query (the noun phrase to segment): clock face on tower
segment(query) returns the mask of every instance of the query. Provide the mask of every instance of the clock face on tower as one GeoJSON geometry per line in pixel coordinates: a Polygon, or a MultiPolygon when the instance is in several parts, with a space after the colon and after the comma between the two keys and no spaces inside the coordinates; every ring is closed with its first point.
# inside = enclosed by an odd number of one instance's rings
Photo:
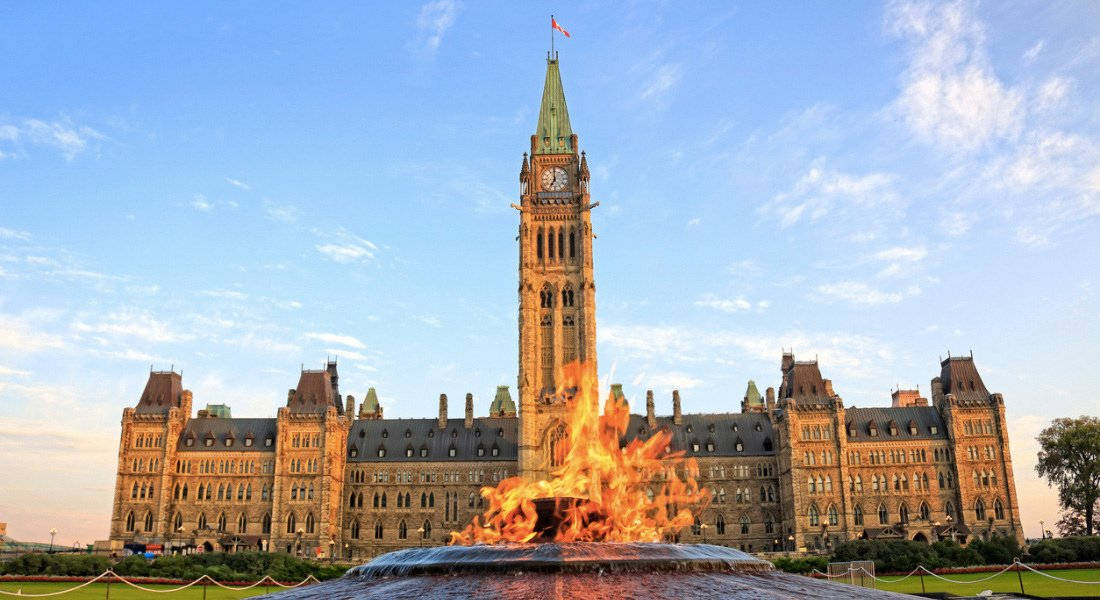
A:
{"type": "Polygon", "coordinates": [[[568,184],[568,176],[565,170],[560,167],[553,167],[543,170],[541,179],[542,188],[547,191],[561,191],[565,189],[568,184]]]}

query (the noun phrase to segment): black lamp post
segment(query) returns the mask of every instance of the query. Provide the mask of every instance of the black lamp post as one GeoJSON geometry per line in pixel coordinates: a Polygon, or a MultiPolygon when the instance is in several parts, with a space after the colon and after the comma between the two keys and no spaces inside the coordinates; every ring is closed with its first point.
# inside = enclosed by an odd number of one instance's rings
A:
{"type": "Polygon", "coordinates": [[[53,552],[54,543],[54,539],[58,531],[56,528],[50,528],[49,532],[51,536],[51,540],[50,544],[49,553],[53,552]]]}
{"type": "Polygon", "coordinates": [[[793,534],[788,536],[788,542],[790,546],[790,551],[794,551],[795,549],[794,538],[793,534]]]}

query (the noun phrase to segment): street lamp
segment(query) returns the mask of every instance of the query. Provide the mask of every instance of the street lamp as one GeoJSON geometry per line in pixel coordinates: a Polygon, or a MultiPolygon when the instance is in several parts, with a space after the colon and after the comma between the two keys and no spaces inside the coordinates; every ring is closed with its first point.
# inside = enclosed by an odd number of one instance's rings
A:
{"type": "Polygon", "coordinates": [[[334,563],[335,542],[331,537],[328,543],[329,545],[329,550],[330,564],[334,563]]]}
{"type": "Polygon", "coordinates": [[[422,547],[423,545],[424,534],[425,530],[423,526],[422,526],[417,529],[417,533],[419,534],[419,546],[422,547]]]}
{"type": "Polygon", "coordinates": [[[702,536],[702,540],[705,545],[706,542],[706,530],[709,526],[705,523],[704,523],[700,525],[700,527],[702,536]]]}
{"type": "Polygon", "coordinates": [[[344,545],[344,553],[342,558],[346,561],[349,557],[349,544],[345,542],[344,545]]]}
{"type": "Polygon", "coordinates": [[[58,531],[56,528],[51,528],[49,531],[51,538],[49,553],[53,553],[54,539],[58,531]]]}
{"type": "Polygon", "coordinates": [[[787,537],[790,547],[790,551],[794,551],[795,550],[794,539],[795,539],[793,535],[789,535],[788,538],[787,537]]]}
{"type": "Polygon", "coordinates": [[[298,528],[296,534],[296,555],[300,558],[302,555],[302,537],[305,531],[301,528],[298,528]]]}
{"type": "Polygon", "coordinates": [[[1043,520],[1040,520],[1041,530],[1041,539],[1045,539],[1046,538],[1045,531],[1045,524],[1043,520]]]}
{"type": "Polygon", "coordinates": [[[780,546],[780,543],[778,538],[774,538],[773,543],[772,550],[773,552],[778,550],[780,546]]]}

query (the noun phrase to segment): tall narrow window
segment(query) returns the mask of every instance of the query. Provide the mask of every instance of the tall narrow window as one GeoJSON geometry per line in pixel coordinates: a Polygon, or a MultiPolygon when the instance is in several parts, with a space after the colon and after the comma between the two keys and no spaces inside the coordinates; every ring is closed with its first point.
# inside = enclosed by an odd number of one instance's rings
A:
{"type": "Polygon", "coordinates": [[[902,504],[899,509],[899,519],[902,524],[907,524],[909,521],[909,514],[907,506],[904,504],[902,504]]]}
{"type": "Polygon", "coordinates": [[[563,230],[559,229],[557,234],[558,252],[558,259],[560,260],[564,259],[564,235],[563,230]]]}
{"type": "Polygon", "coordinates": [[[287,518],[287,528],[286,530],[288,534],[292,534],[296,532],[296,517],[294,513],[291,513],[287,518]]]}
{"type": "Polygon", "coordinates": [[[536,255],[539,262],[541,262],[543,258],[543,230],[540,228],[537,234],[536,249],[536,255]]]}
{"type": "Polygon", "coordinates": [[[975,507],[975,516],[978,521],[984,521],[986,517],[986,509],[983,500],[979,498],[976,502],[975,507]]]}
{"type": "Polygon", "coordinates": [[[135,519],[134,514],[131,510],[127,515],[125,523],[126,523],[125,527],[127,532],[133,532],[135,527],[135,519]]]}
{"type": "Polygon", "coordinates": [[[548,233],[548,247],[547,258],[552,261],[555,256],[555,235],[554,230],[555,229],[551,228],[548,233]]]}
{"type": "Polygon", "coordinates": [[[551,432],[548,446],[549,450],[550,466],[553,467],[561,466],[564,462],[568,449],[568,433],[564,424],[559,423],[551,432]]]}
{"type": "Polygon", "coordinates": [[[405,521],[401,520],[398,527],[398,538],[402,540],[407,539],[408,535],[407,525],[405,521]]]}
{"type": "Polygon", "coordinates": [[[306,533],[310,533],[310,534],[314,533],[315,525],[315,521],[312,513],[308,513],[306,520],[306,533]]]}
{"type": "Polygon", "coordinates": [[[808,514],[809,520],[809,525],[815,527],[820,525],[820,518],[819,511],[816,504],[811,504],[809,508],[808,514]]]}
{"type": "Polygon", "coordinates": [[[352,523],[351,530],[351,539],[359,539],[360,531],[360,525],[357,519],[352,523]]]}
{"type": "Polygon", "coordinates": [[[262,533],[267,534],[271,534],[271,518],[270,514],[265,514],[263,518],[262,525],[262,533]]]}
{"type": "Polygon", "coordinates": [[[572,228],[570,228],[569,237],[569,257],[571,260],[576,258],[575,237],[575,230],[572,228]]]}
{"type": "Polygon", "coordinates": [[[151,512],[147,512],[145,516],[144,523],[144,532],[151,532],[153,529],[153,516],[151,512]]]}
{"type": "Polygon", "coordinates": [[[994,503],[994,515],[995,519],[1000,520],[1005,519],[1005,514],[1003,505],[999,498],[994,503]]]}
{"type": "Polygon", "coordinates": [[[864,519],[862,508],[858,504],[853,511],[853,520],[856,525],[863,525],[864,519]]]}
{"type": "Polygon", "coordinates": [[[837,509],[835,505],[830,505],[827,510],[828,520],[829,525],[838,525],[839,521],[839,514],[837,509]]]}
{"type": "Polygon", "coordinates": [[[887,509],[884,503],[880,505],[878,510],[879,522],[880,524],[884,525],[888,523],[888,514],[887,509]]]}
{"type": "Polygon", "coordinates": [[[247,533],[247,518],[245,514],[240,514],[238,521],[238,533],[247,533]]]}

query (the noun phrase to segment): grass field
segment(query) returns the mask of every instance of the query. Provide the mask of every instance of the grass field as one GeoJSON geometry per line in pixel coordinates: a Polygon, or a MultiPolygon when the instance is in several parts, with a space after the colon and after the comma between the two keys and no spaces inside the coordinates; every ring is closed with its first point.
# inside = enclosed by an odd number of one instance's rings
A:
{"type": "MultiPolygon", "coordinates": [[[[133,600],[146,599],[152,596],[173,600],[202,600],[203,596],[203,587],[199,585],[170,594],[151,594],[120,583],[111,583],[110,590],[110,600],[133,600]]],[[[62,591],[80,584],[74,582],[40,583],[2,582],[0,589],[11,593],[21,589],[23,594],[37,594],[62,591]]],[[[231,591],[212,585],[207,585],[205,599],[210,600],[233,600],[265,594],[265,589],[263,585],[244,591],[231,591]]],[[[76,591],[52,597],[67,600],[84,600],[103,599],[107,597],[107,584],[95,583],[76,591]]],[[[179,586],[169,585],[147,585],[143,587],[158,589],[170,589],[179,586]]],[[[269,593],[283,589],[273,585],[268,588],[269,593]]],[[[18,596],[0,595],[0,600],[8,598],[17,598],[18,596]]]]}
{"type": "MultiPolygon", "coordinates": [[[[1051,579],[1035,573],[1025,571],[1021,573],[1024,590],[1029,595],[1048,597],[1065,597],[1069,596],[1100,597],[1100,583],[1093,585],[1067,583],[1051,579]]],[[[958,584],[942,581],[926,574],[923,579],[926,592],[946,592],[962,595],[974,595],[986,589],[996,592],[1020,592],[1020,582],[1016,572],[1006,572],[990,580],[972,584],[958,584]]],[[[922,591],[920,578],[915,576],[902,580],[897,577],[884,576],[883,579],[896,583],[876,582],[877,589],[906,593],[918,593],[922,591]]],[[[1070,569],[1044,571],[1054,576],[1081,581],[1100,581],[1100,569],[1070,569]]],[[[955,580],[973,580],[988,577],[992,573],[974,573],[972,574],[954,574],[942,576],[955,580]]],[[[836,580],[847,583],[847,579],[836,580]]],[[[859,581],[858,575],[855,580],[858,585],[859,581]]]]}

